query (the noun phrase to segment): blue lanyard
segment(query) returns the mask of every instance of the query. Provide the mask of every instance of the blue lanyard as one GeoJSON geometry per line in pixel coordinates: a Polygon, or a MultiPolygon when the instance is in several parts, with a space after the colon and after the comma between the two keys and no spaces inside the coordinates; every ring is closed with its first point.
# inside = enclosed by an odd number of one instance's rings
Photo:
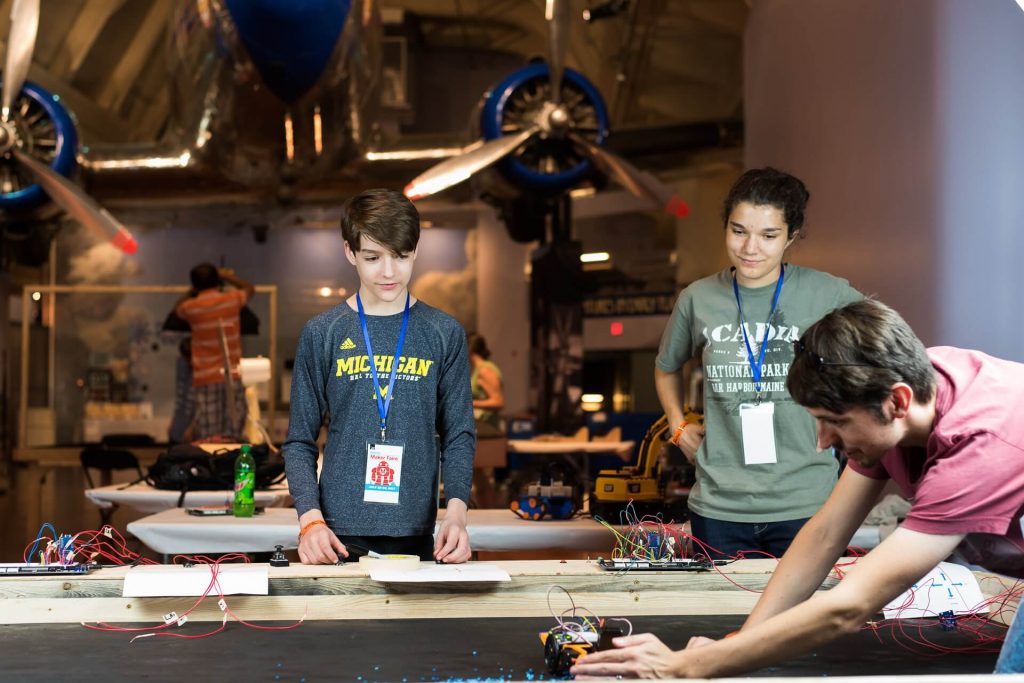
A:
{"type": "Polygon", "coordinates": [[[758,358],[755,362],[749,339],[747,335],[738,284],[733,272],[733,288],[739,311],[741,331],[747,351],[748,360],[752,373],[758,401],[761,397],[761,377],[766,349],[768,345],[768,339],[771,324],[774,318],[783,285],[784,275],[784,266],[780,264],[780,274],[776,286],[768,319],[766,325],[765,337],[762,341],[758,358]]]}
{"type": "Polygon", "coordinates": [[[359,293],[356,294],[356,299],[360,322],[369,358],[369,363],[374,382],[375,394],[380,420],[381,440],[386,441],[386,421],[393,394],[393,389],[396,379],[398,367],[409,317],[410,296],[407,290],[406,299],[401,328],[397,346],[392,363],[392,368],[386,397],[382,397],[378,375],[364,310],[359,293]]]}

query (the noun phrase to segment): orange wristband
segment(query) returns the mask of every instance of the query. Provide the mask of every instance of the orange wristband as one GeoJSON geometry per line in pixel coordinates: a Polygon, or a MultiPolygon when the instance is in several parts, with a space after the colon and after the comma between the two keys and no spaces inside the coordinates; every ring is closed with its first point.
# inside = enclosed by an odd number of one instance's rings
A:
{"type": "Polygon", "coordinates": [[[679,443],[679,439],[686,427],[690,424],[684,420],[675,430],[672,436],[669,441],[674,445],[678,447],[679,443]]]}
{"type": "Polygon", "coordinates": [[[326,526],[326,522],[321,519],[313,520],[302,527],[299,533],[299,539],[303,538],[308,531],[315,526],[322,525],[326,526]]]}
{"type": "Polygon", "coordinates": [[[730,632],[724,635],[722,639],[727,639],[735,636],[739,634],[739,630],[738,630],[730,632]]]}

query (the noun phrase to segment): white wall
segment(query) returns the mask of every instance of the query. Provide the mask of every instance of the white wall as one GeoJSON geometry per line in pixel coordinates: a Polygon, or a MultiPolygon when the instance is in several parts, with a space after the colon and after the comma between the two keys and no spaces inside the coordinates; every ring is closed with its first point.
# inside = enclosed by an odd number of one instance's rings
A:
{"type": "Polygon", "coordinates": [[[1024,9],[1013,0],[947,0],[938,4],[938,44],[944,47],[937,54],[940,103],[938,126],[941,158],[938,196],[943,238],[938,266],[943,274],[939,282],[940,318],[937,337],[944,343],[979,348],[1003,357],[1024,361],[1024,295],[1019,278],[1024,257],[1024,9]]]}
{"type": "Polygon", "coordinates": [[[746,165],[752,167],[770,164],[797,174],[807,182],[812,195],[807,239],[792,254],[793,260],[841,275],[900,310],[927,344],[949,344],[972,347],[1024,361],[1024,346],[1016,341],[1024,325],[1024,301],[1015,277],[1024,243],[1024,91],[1024,13],[1013,0],[759,0],[753,4],[746,39],[746,165]]]}

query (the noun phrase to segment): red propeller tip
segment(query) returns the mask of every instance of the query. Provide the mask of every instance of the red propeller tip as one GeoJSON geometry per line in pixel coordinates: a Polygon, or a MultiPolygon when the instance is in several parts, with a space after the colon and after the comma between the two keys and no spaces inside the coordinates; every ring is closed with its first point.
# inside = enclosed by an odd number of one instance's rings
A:
{"type": "Polygon", "coordinates": [[[134,255],[138,250],[138,244],[131,234],[124,230],[120,230],[111,241],[114,246],[118,247],[125,253],[129,255],[134,255]]]}
{"type": "Polygon", "coordinates": [[[678,218],[684,218],[688,217],[690,213],[690,209],[687,203],[674,194],[666,205],[665,210],[678,218]]]}

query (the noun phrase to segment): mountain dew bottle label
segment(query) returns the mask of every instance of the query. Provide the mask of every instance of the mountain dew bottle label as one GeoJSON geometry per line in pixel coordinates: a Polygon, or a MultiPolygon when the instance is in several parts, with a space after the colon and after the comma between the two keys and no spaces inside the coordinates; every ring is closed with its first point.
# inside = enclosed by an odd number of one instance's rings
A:
{"type": "Polygon", "coordinates": [[[255,464],[249,443],[241,446],[240,453],[236,458],[234,470],[234,497],[233,512],[236,517],[252,517],[255,509],[255,501],[254,497],[255,487],[255,464]]]}

